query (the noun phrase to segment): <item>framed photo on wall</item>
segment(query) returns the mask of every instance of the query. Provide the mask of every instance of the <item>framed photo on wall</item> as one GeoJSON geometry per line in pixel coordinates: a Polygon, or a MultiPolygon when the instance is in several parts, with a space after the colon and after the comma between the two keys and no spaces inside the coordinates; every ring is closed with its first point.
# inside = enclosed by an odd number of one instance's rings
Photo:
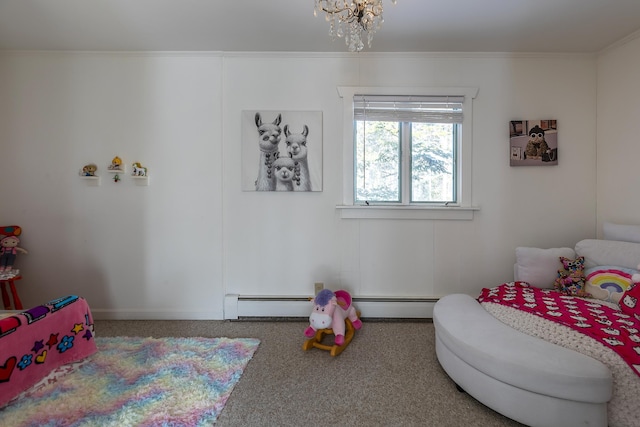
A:
{"type": "Polygon", "coordinates": [[[241,122],[242,148],[242,191],[316,192],[322,190],[322,158],[323,154],[322,111],[311,111],[247,110],[242,112],[241,122]]]}
{"type": "Polygon", "coordinates": [[[558,147],[557,120],[515,120],[509,122],[510,146],[510,166],[550,166],[558,164],[558,147]]]}

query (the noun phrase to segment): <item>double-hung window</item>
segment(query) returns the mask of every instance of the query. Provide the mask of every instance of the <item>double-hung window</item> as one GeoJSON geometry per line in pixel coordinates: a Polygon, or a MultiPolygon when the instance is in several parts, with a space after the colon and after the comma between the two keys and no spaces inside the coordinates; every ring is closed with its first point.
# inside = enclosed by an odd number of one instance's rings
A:
{"type": "MultiPolygon", "coordinates": [[[[381,212],[377,208],[412,211],[409,217],[468,219],[472,216],[470,171],[471,155],[471,101],[477,93],[477,89],[459,88],[414,90],[417,94],[408,89],[344,88],[338,88],[345,101],[345,183],[342,209],[352,207],[365,207],[369,213],[359,210],[363,217],[372,217],[369,212],[381,212]],[[456,212],[453,216],[443,212],[456,212]],[[459,218],[462,210],[468,211],[459,218]],[[420,209],[424,212],[415,216],[420,209]]],[[[345,216],[353,218],[353,210],[345,216]]],[[[381,217],[389,217],[388,211],[381,217]]]]}
{"type": "Polygon", "coordinates": [[[355,94],[354,99],[354,149],[354,203],[393,203],[408,204],[417,203],[444,204],[457,203],[458,154],[463,114],[462,108],[463,96],[404,96],[355,94]]]}

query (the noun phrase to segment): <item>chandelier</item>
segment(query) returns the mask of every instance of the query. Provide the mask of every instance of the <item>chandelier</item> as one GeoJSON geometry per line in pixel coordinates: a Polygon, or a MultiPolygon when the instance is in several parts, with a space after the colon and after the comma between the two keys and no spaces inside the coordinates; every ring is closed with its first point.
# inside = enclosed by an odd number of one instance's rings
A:
{"type": "MultiPolygon", "coordinates": [[[[333,38],[337,37],[344,38],[349,51],[361,51],[364,47],[363,36],[363,32],[366,32],[367,44],[370,49],[374,33],[379,29],[384,21],[383,16],[383,7],[382,0],[315,0],[314,17],[320,12],[326,12],[325,18],[330,24],[330,28],[329,33],[333,38]]],[[[391,0],[393,4],[396,4],[396,0],[391,0]]]]}

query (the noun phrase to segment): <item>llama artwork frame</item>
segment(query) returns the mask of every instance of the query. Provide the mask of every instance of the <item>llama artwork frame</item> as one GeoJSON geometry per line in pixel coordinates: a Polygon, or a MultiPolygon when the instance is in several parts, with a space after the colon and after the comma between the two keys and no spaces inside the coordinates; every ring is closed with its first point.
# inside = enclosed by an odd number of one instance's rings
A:
{"type": "Polygon", "coordinates": [[[241,114],[242,160],[242,191],[313,192],[321,192],[323,188],[323,134],[322,111],[243,110],[241,114]]]}
{"type": "Polygon", "coordinates": [[[551,166],[558,165],[558,135],[557,120],[512,120],[509,124],[509,132],[510,166],[551,166]]]}

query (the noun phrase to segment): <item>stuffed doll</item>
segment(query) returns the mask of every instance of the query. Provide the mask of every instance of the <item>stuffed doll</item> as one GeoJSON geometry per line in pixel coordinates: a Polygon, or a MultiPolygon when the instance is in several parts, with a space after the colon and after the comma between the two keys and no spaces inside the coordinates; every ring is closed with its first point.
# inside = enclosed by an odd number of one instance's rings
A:
{"type": "Polygon", "coordinates": [[[0,272],[9,271],[12,269],[17,253],[20,252],[24,254],[28,253],[25,249],[18,247],[20,241],[17,236],[6,236],[0,240],[0,272]]]}
{"type": "Polygon", "coordinates": [[[589,295],[585,290],[586,279],[584,273],[584,257],[582,256],[574,260],[563,257],[559,257],[564,269],[562,270],[558,270],[558,276],[554,284],[555,289],[567,295],[584,297],[588,297],[589,295]]]}

